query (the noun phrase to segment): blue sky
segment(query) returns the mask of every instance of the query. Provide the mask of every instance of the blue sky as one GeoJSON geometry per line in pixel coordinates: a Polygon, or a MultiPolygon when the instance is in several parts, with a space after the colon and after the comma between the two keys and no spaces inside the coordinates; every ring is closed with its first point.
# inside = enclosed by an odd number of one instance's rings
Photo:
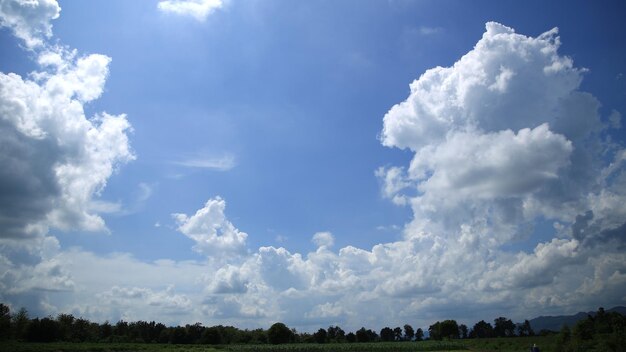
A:
{"type": "Polygon", "coordinates": [[[95,320],[157,320],[171,323],[235,324],[244,327],[265,327],[277,320],[307,331],[334,323],[348,329],[410,323],[424,328],[438,319],[455,318],[467,324],[504,315],[516,320],[626,304],[626,258],[624,254],[626,182],[622,114],[626,109],[626,31],[622,22],[625,8],[621,2],[403,1],[282,2],[278,1],[37,1],[31,8],[16,0],[0,2],[0,62],[2,161],[9,166],[1,175],[1,301],[43,315],[69,312],[95,320]]]}

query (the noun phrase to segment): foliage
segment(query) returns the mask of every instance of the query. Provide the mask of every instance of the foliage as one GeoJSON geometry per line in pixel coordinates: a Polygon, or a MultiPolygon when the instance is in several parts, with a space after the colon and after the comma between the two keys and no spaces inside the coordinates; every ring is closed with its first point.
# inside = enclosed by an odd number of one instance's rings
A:
{"type": "Polygon", "coordinates": [[[412,326],[408,324],[405,324],[404,327],[404,339],[407,341],[412,341],[415,335],[415,332],[412,326]]]}
{"type": "Polygon", "coordinates": [[[454,320],[445,320],[442,322],[438,321],[434,324],[429,327],[429,333],[431,338],[435,340],[442,340],[443,338],[452,339],[459,339],[459,328],[458,323],[454,320]]]}
{"type": "Polygon", "coordinates": [[[472,329],[472,330],[469,335],[470,338],[487,338],[494,337],[493,327],[488,323],[483,320],[482,320],[478,322],[477,322],[472,329]]]}
{"type": "Polygon", "coordinates": [[[278,322],[270,327],[268,331],[268,342],[272,344],[283,344],[287,343],[292,342],[293,339],[292,332],[285,324],[278,322]]]}
{"type": "Polygon", "coordinates": [[[219,326],[206,327],[199,323],[168,327],[160,323],[143,321],[129,322],[121,320],[114,324],[106,322],[100,324],[69,314],[60,314],[56,317],[30,318],[24,308],[12,315],[8,306],[0,303],[0,351],[133,351],[211,351],[207,344],[226,352],[270,352],[274,351],[293,352],[370,352],[457,350],[466,348],[476,351],[526,351],[534,342],[539,345],[542,352],[609,351],[625,351],[626,341],[626,317],[614,312],[608,314],[601,307],[596,314],[578,322],[572,329],[565,326],[559,334],[540,334],[536,337],[527,319],[523,324],[515,324],[503,316],[494,320],[495,328],[483,320],[477,322],[469,332],[466,326],[453,320],[438,321],[429,327],[430,339],[424,342],[424,331],[420,328],[415,330],[409,325],[394,328],[386,327],[381,330],[379,336],[375,331],[363,327],[356,331],[347,333],[338,326],[330,326],[326,329],[320,328],[315,334],[299,333],[282,323],[276,323],[268,329],[243,330],[232,326],[219,326]],[[517,331],[518,337],[512,338],[517,331]]]}
{"type": "Polygon", "coordinates": [[[571,332],[568,326],[562,328],[558,336],[555,351],[560,352],[595,351],[620,352],[626,351],[626,317],[616,312],[605,312],[603,308],[600,308],[594,317],[590,315],[585,319],[578,321],[571,332]]]}

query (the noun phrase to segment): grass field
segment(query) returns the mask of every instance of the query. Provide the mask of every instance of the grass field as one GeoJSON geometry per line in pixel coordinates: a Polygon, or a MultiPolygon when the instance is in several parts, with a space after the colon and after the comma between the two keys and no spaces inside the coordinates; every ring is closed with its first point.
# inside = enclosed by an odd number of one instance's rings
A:
{"type": "Polygon", "coordinates": [[[533,343],[537,343],[541,348],[541,352],[550,352],[554,350],[555,339],[552,335],[548,337],[500,338],[447,341],[433,341],[394,343],[359,343],[327,344],[297,344],[275,345],[232,345],[215,347],[204,345],[139,344],[127,343],[69,343],[65,342],[51,343],[32,343],[0,342],[0,352],[397,352],[446,351],[504,352],[527,352],[533,343]]]}

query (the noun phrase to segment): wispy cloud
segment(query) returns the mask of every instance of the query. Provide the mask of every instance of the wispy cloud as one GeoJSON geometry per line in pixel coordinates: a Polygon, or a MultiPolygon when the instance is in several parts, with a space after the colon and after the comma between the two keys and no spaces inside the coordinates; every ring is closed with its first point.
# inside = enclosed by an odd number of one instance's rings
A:
{"type": "Polygon", "coordinates": [[[160,11],[184,16],[189,16],[199,21],[205,21],[207,17],[218,9],[222,8],[224,4],[222,0],[165,0],[159,2],[157,6],[160,11]]]}
{"type": "Polygon", "coordinates": [[[418,29],[419,34],[427,36],[428,35],[432,35],[437,34],[442,32],[444,30],[440,27],[434,27],[424,26],[420,26],[418,29]]]}
{"type": "Polygon", "coordinates": [[[228,154],[218,157],[193,157],[174,162],[174,164],[187,167],[195,168],[199,168],[212,169],[218,171],[226,171],[230,170],[236,166],[236,161],[234,156],[230,154],[228,154]]]}

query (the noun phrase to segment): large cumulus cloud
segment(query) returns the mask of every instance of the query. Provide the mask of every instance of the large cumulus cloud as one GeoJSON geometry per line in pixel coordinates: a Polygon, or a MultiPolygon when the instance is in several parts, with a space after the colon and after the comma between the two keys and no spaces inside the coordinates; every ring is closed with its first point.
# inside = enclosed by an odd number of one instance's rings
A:
{"type": "Polygon", "coordinates": [[[56,238],[47,234],[50,229],[100,231],[107,231],[104,221],[97,213],[97,198],[117,166],[134,159],[127,136],[131,126],[124,114],[114,115],[103,112],[91,117],[85,116],[84,105],[100,97],[109,73],[108,67],[111,59],[103,54],[78,55],[76,51],[49,42],[52,32],[51,21],[59,16],[60,8],[55,0],[22,1],[18,0],[2,0],[0,4],[0,25],[9,28],[31,53],[38,65],[37,71],[24,76],[13,73],[0,72],[0,162],[3,166],[0,172],[0,269],[3,274],[0,278],[0,299],[27,297],[38,298],[44,292],[68,291],[76,287],[63,261],[59,259],[59,244],[56,238]]]}

